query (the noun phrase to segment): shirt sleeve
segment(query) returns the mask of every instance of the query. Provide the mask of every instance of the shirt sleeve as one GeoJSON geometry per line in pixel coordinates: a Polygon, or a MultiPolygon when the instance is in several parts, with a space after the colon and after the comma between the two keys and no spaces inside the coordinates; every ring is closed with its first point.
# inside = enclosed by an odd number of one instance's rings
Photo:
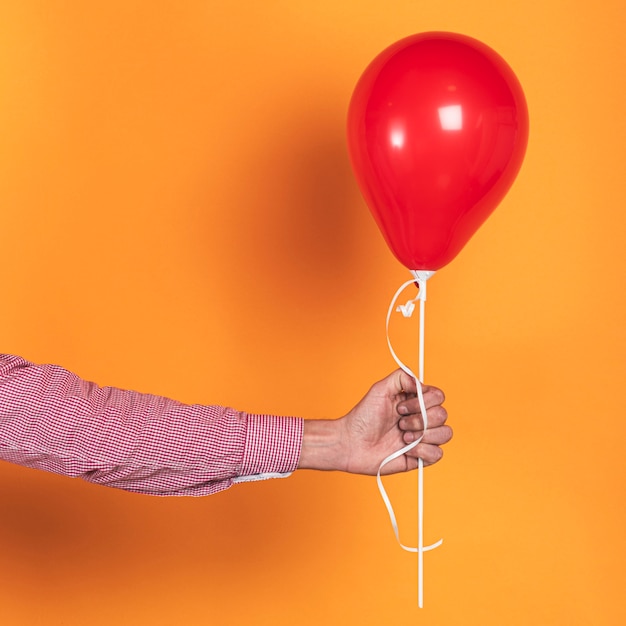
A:
{"type": "Polygon", "coordinates": [[[22,465],[82,479],[99,484],[145,494],[164,496],[204,496],[226,489],[234,483],[289,475],[297,466],[302,444],[303,422],[301,418],[251,414],[220,406],[188,405],[162,397],[109,387],[100,387],[54,365],[36,365],[16,356],[0,354],[0,459],[22,465]]]}

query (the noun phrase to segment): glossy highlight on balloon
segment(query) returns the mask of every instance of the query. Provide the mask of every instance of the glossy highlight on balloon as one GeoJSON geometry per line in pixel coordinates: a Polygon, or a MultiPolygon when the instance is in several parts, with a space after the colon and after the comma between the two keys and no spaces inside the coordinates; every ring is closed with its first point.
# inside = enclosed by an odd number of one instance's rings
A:
{"type": "Polygon", "coordinates": [[[528,140],[528,111],[521,85],[512,70],[498,54],[483,43],[464,35],[432,32],[413,35],[397,42],[379,54],[364,71],[356,86],[349,106],[347,129],[349,155],[359,187],[387,243],[399,261],[411,270],[436,271],[453,260],[509,190],[522,164],[528,140]]]}

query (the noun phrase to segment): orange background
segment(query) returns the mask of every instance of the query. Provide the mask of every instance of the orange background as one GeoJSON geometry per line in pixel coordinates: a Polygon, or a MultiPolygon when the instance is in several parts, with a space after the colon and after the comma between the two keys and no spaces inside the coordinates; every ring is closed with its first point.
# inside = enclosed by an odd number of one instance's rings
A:
{"type": "MultiPolygon", "coordinates": [[[[408,274],[388,252],[358,192],[347,159],[344,126],[349,96],[366,64],[387,45],[415,31],[452,30],[483,40],[508,60],[525,88],[531,116],[530,144],[523,170],[503,203],[455,261],[431,279],[427,312],[426,378],[444,388],[455,436],[444,461],[426,474],[426,542],[444,538],[444,546],[425,555],[425,609],[416,609],[416,558],[398,549],[373,478],[301,472],[286,480],[240,486],[206,499],[162,499],[138,496],[4,464],[0,465],[0,623],[10,625],[386,624],[416,622],[432,625],[616,625],[625,623],[624,391],[625,311],[623,275],[626,192],[626,56],[623,38],[626,10],[620,0],[597,3],[460,1],[226,2],[5,0],[0,6],[0,244],[2,249],[0,327],[2,351],[60,364],[93,381],[171,396],[187,402],[222,403],[249,410],[320,418],[344,415],[372,382],[394,367],[384,340],[384,318],[390,297],[408,274]]],[[[388,479],[405,543],[415,543],[415,475],[388,479]]],[[[412,359],[416,321],[394,320],[393,335],[407,360],[412,359]]]]}

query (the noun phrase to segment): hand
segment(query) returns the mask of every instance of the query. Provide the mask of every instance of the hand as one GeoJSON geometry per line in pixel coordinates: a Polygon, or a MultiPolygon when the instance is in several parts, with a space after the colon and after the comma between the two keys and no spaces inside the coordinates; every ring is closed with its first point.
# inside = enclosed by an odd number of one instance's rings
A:
{"type": "MultiPolygon", "coordinates": [[[[305,420],[303,446],[299,468],[332,469],[361,474],[375,475],[381,463],[386,457],[422,436],[423,424],[415,382],[411,377],[401,370],[397,370],[374,385],[360,402],[344,417],[335,421],[305,420]]],[[[447,413],[443,407],[444,393],[436,387],[422,385],[428,421],[428,427],[422,441],[413,449],[386,465],[382,471],[383,475],[417,469],[419,456],[426,466],[441,460],[443,452],[440,447],[452,438],[452,429],[445,424],[447,413]]]]}

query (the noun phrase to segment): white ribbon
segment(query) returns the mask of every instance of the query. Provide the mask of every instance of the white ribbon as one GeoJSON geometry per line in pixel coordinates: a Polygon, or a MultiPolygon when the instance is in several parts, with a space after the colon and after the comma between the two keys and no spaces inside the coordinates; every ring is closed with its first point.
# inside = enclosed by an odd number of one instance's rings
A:
{"type": "Polygon", "coordinates": [[[388,512],[395,536],[400,546],[404,550],[418,554],[418,607],[423,608],[423,553],[441,545],[443,540],[427,546],[423,546],[423,460],[418,457],[418,547],[410,547],[403,544],[400,540],[397,520],[390,500],[384,488],[381,476],[382,469],[389,463],[405,454],[417,446],[423,439],[428,427],[428,418],[423,396],[422,385],[424,377],[424,313],[426,297],[426,282],[430,274],[426,275],[415,273],[416,278],[405,282],[396,292],[391,302],[386,319],[386,334],[388,346],[392,357],[401,369],[415,380],[419,405],[423,421],[423,432],[420,438],[388,456],[381,462],[376,477],[379,490],[388,512]],[[393,348],[389,335],[389,325],[391,316],[394,310],[402,313],[404,317],[410,317],[414,311],[416,299],[420,304],[419,349],[419,378],[399,358],[393,348]],[[395,308],[398,297],[408,286],[414,284],[417,280],[419,291],[417,297],[395,308]]]}

